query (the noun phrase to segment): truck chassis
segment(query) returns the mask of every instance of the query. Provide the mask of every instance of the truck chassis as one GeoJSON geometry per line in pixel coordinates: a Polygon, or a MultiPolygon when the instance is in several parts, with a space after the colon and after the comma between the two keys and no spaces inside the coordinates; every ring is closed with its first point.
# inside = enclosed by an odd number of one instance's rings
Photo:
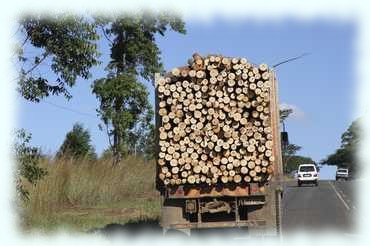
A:
{"type": "Polygon", "coordinates": [[[275,185],[270,185],[266,189],[265,193],[258,192],[247,196],[219,196],[221,197],[208,196],[193,198],[174,198],[164,197],[162,205],[162,218],[161,225],[165,232],[172,230],[181,230],[189,233],[193,229],[218,228],[245,228],[252,229],[264,235],[272,235],[279,236],[281,232],[281,216],[280,212],[281,202],[281,188],[275,185]]]}

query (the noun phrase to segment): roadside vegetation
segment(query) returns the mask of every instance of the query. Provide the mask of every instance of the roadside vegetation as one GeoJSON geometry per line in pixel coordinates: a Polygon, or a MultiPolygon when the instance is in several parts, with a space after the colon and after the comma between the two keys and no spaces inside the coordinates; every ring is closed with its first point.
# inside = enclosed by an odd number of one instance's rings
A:
{"type": "Polygon", "coordinates": [[[146,160],[141,156],[126,155],[118,164],[112,167],[112,157],[106,154],[98,159],[92,146],[89,131],[82,124],[76,123],[71,131],[66,134],[65,139],[54,158],[42,155],[40,149],[31,145],[31,135],[23,130],[18,131],[15,143],[15,155],[18,165],[16,177],[18,194],[17,199],[20,227],[26,231],[33,231],[50,232],[61,228],[76,231],[87,231],[103,227],[110,224],[124,224],[130,222],[141,223],[147,221],[158,221],[160,205],[159,196],[155,188],[155,162],[151,160],[146,160]]]}
{"type": "Polygon", "coordinates": [[[28,199],[20,202],[21,220],[20,220],[22,228],[27,231],[34,230],[49,232],[60,228],[76,231],[87,231],[115,223],[122,224],[133,221],[138,222],[144,222],[148,220],[158,220],[160,208],[159,196],[155,189],[155,161],[146,161],[139,157],[128,156],[115,167],[111,167],[111,160],[72,159],[64,158],[54,160],[46,158],[41,159],[39,167],[49,173],[35,185],[25,182],[24,186],[29,193],[28,199]]]}
{"type": "Polygon", "coordinates": [[[341,144],[339,148],[333,153],[329,155],[321,161],[321,164],[333,165],[337,165],[339,167],[348,168],[350,172],[352,177],[357,176],[360,172],[360,167],[356,158],[356,154],[358,150],[360,145],[361,135],[361,119],[359,118],[352,122],[351,124],[341,136],[341,144]]]}

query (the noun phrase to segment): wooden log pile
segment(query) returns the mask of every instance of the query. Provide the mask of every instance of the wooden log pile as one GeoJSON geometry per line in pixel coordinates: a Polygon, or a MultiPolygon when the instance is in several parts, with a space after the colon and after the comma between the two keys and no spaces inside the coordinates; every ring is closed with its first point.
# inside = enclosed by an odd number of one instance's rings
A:
{"type": "Polygon", "coordinates": [[[214,55],[203,57],[198,54],[194,54],[187,67],[176,68],[156,81],[157,99],[157,113],[159,117],[158,139],[159,143],[158,162],[158,178],[166,185],[197,184],[215,184],[263,182],[271,178],[273,170],[272,165],[274,160],[273,141],[270,112],[270,102],[271,74],[267,65],[263,64],[256,66],[252,64],[245,58],[233,58],[214,55]]]}

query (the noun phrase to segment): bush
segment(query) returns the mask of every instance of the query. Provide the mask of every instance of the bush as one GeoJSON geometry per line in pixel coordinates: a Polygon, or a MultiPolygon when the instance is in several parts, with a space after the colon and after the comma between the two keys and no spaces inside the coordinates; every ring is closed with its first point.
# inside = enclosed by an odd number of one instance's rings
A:
{"type": "Polygon", "coordinates": [[[83,128],[83,125],[79,123],[75,123],[72,130],[66,134],[65,140],[62,145],[61,145],[57,154],[57,158],[62,158],[60,157],[66,156],[71,157],[77,159],[86,157],[90,159],[95,159],[97,158],[94,147],[91,144],[91,139],[90,134],[88,130],[83,128]]]}
{"type": "Polygon", "coordinates": [[[16,131],[16,139],[14,145],[14,153],[17,165],[16,174],[16,188],[19,195],[23,200],[29,200],[29,191],[25,187],[25,182],[21,180],[27,180],[31,185],[36,185],[36,182],[43,178],[47,173],[45,169],[39,166],[41,157],[41,153],[40,149],[36,147],[32,147],[30,144],[31,138],[31,134],[25,133],[27,132],[23,129],[16,131]]]}

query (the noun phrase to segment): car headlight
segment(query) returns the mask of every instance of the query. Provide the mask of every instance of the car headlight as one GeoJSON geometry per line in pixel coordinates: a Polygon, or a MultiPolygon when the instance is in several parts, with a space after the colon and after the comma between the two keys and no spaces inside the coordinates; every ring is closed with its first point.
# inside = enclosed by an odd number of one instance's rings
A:
{"type": "Polygon", "coordinates": [[[298,174],[298,177],[302,177],[301,174],[298,174]]]}
{"type": "Polygon", "coordinates": [[[312,175],[315,177],[317,177],[317,174],[312,175]]]}

